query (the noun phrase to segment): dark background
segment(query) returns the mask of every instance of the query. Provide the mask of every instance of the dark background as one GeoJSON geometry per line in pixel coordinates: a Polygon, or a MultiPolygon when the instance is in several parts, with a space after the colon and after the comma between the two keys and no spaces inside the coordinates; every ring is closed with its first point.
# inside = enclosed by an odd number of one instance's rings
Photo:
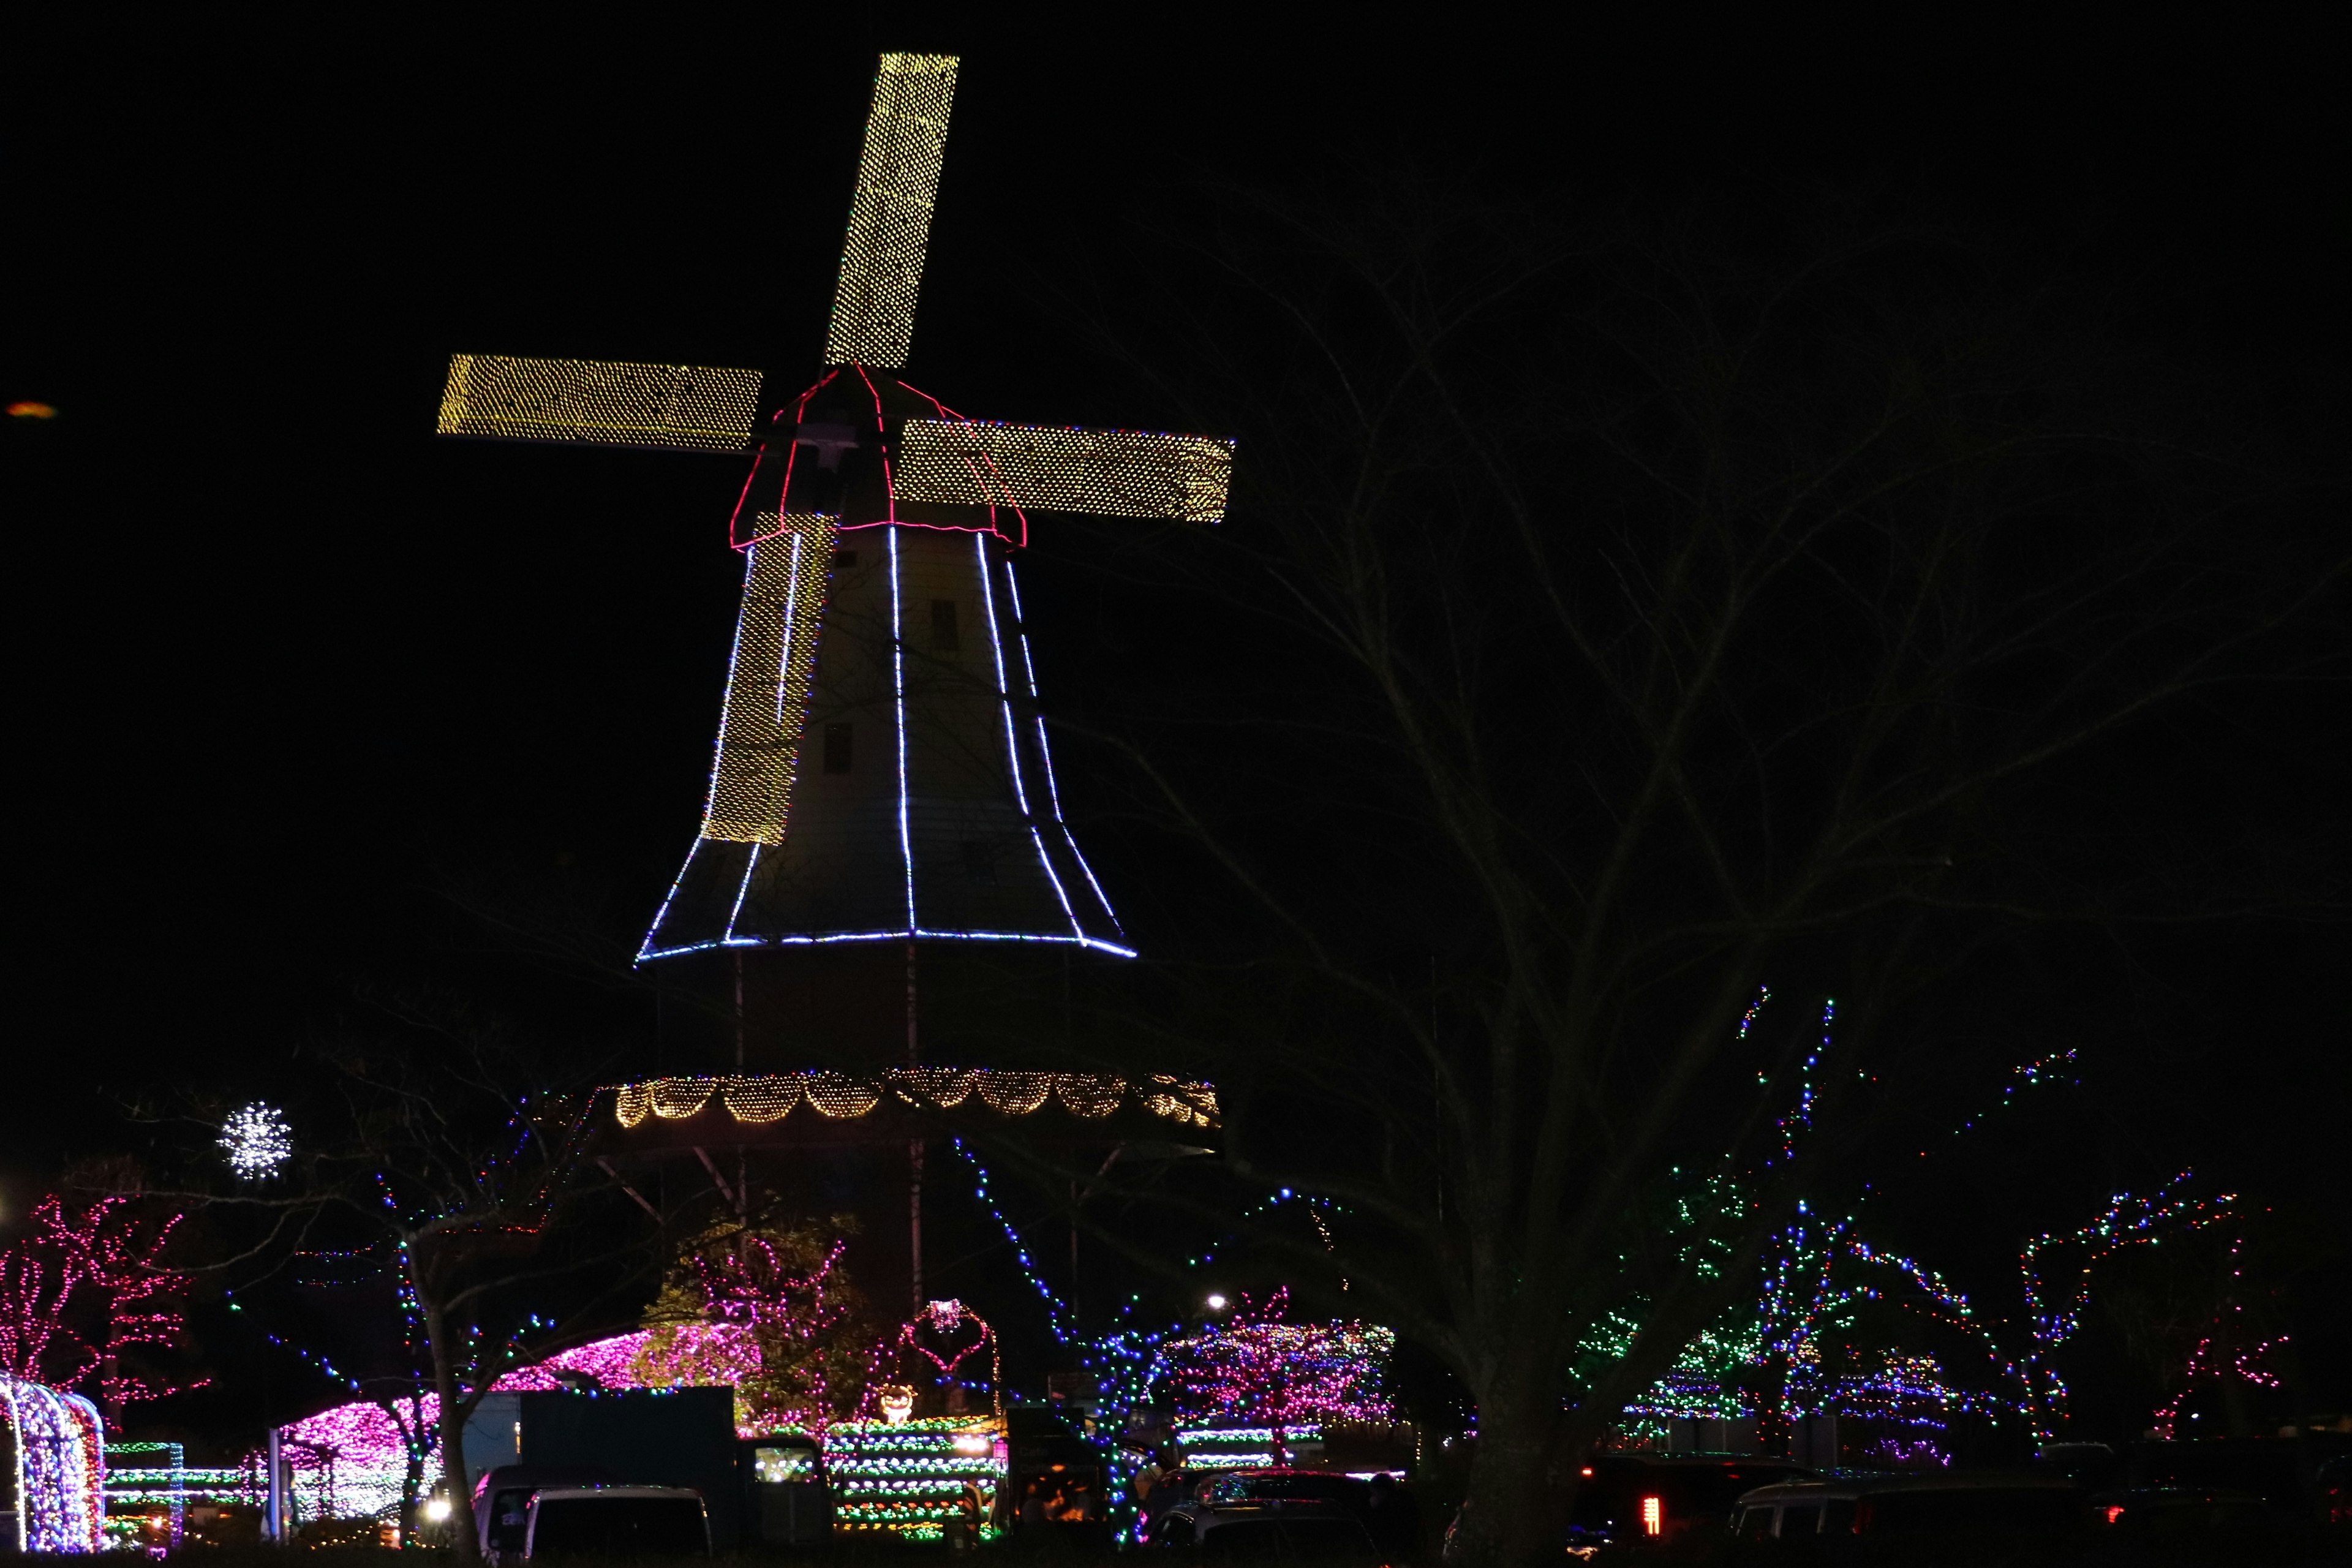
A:
{"type": "MultiPolygon", "coordinates": [[[[1092,12],[1085,25],[815,26],[797,16],[422,27],[394,18],[284,30],[9,27],[9,308],[0,331],[0,395],[56,405],[54,423],[9,422],[14,1079],[0,1143],[0,1224],[16,1219],[64,1162],[139,1143],[123,1104],[187,1088],[229,1100],[274,1094],[303,1037],[346,1006],[354,977],[403,974],[462,938],[446,890],[490,884],[641,927],[694,834],[739,583],[725,525],[741,465],[705,457],[435,442],[431,422],[447,355],[463,351],[814,369],[875,54],[882,47],[956,50],[965,58],[908,380],[972,416],[1165,427],[1180,412],[1083,343],[1085,309],[1149,323],[1158,302],[1124,288],[1146,246],[1232,183],[1297,194],[1409,164],[1468,190],[1597,205],[1813,180],[1903,194],[2033,244],[2085,246],[2165,300],[2173,342],[2294,399],[2336,398],[2347,347],[2341,100],[2316,37],[2010,21],[1957,8],[1891,30],[1737,28],[1694,12],[1635,31],[1570,13],[1527,30],[1461,12],[1275,30],[1244,18],[1092,12]]],[[[2125,991],[2038,981],[2015,1059],[2079,1046],[2082,1079],[2007,1113],[1872,1200],[1894,1240],[1997,1301],[2013,1287],[2016,1243],[2182,1169],[2295,1216],[2274,1263],[2310,1403],[2352,1405],[2346,1262],[2344,928],[2315,917],[2137,939],[2125,991]]],[[[1024,562],[1048,710],[1108,731],[1144,726],[1205,679],[1259,679],[1204,607],[1134,579],[1115,527],[1046,519],[1024,562]]],[[[1062,742],[1063,797],[1139,946],[1170,952],[1189,941],[1160,841],[1107,807],[1129,788],[1108,753],[1062,742]]],[[[547,1021],[600,1057],[655,1050],[650,1012],[593,1006],[547,1021]]],[[[2342,707],[2311,695],[2275,705],[2273,742],[2324,763],[2340,743],[2342,707]]],[[[1245,479],[1228,529],[1250,527],[1245,479]]]]}

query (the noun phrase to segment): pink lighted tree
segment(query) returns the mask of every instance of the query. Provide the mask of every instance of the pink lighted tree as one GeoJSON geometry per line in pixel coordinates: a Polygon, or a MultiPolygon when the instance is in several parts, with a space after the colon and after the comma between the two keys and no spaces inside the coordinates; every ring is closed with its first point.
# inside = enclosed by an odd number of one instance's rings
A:
{"type": "Polygon", "coordinates": [[[125,1405],[154,1399],[189,1386],[161,1380],[129,1354],[139,1348],[177,1345],[185,1334],[181,1298],[189,1277],[163,1260],[182,1215],[120,1196],[105,1196],[73,1210],[53,1194],[34,1208],[28,1233],[0,1256],[0,1368],[12,1375],[64,1388],[91,1379],[110,1420],[119,1420],[125,1405]]]}
{"type": "Polygon", "coordinates": [[[794,1426],[819,1432],[857,1397],[858,1351],[866,1337],[861,1320],[862,1299],[840,1263],[845,1244],[814,1226],[779,1227],[730,1218],[713,1225],[684,1246],[646,1319],[649,1325],[631,1363],[632,1381],[649,1386],[688,1384],[732,1385],[736,1390],[738,1426],[749,1433],[794,1426]]]}
{"type": "Polygon", "coordinates": [[[1284,1459],[1288,1429],[1334,1421],[1388,1421],[1393,1410],[1381,1390],[1381,1372],[1395,1342],[1391,1330],[1361,1323],[1296,1324],[1283,1321],[1289,1304],[1286,1287],[1254,1310],[1245,1296],[1226,1325],[1163,1346],[1159,1370],[1181,1415],[1188,1420],[1269,1427],[1278,1463],[1284,1459]]]}
{"type": "Polygon", "coordinates": [[[80,1282],[79,1249],[58,1245],[62,1224],[58,1198],[48,1197],[33,1211],[31,1232],[0,1256],[0,1371],[26,1381],[71,1383],[89,1373],[96,1363],[89,1342],[65,1324],[66,1307],[80,1282]]]}

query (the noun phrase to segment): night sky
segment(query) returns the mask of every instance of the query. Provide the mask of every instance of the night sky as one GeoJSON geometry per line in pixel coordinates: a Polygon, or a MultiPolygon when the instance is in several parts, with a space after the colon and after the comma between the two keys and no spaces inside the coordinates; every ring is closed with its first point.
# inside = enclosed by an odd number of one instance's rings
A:
{"type": "MultiPolygon", "coordinates": [[[[1470,189],[1599,206],[1817,182],[1911,194],[2033,246],[2093,245],[2168,300],[2176,344],[2294,398],[2344,401],[2347,241],[2340,86],[2320,80],[2316,39],[2011,23],[1956,7],[1905,34],[1727,32],[1695,14],[1633,31],[1565,11],[1544,34],[1436,10],[1337,31],[1100,10],[1071,30],[961,18],[881,30],[766,16],[423,29],[388,13],[315,32],[184,28],[130,40],[9,24],[9,308],[0,328],[0,393],[61,410],[7,428],[17,931],[0,1223],[11,1222],[63,1163],[136,1143],[121,1106],[178,1091],[266,1096],[303,1036],[344,1005],[353,979],[404,973],[451,940],[450,887],[518,888],[641,926],[694,835],[740,576],[725,530],[742,465],[729,458],[436,442],[432,418],[455,351],[752,365],[814,375],[875,56],[881,47],[961,52],[963,65],[908,380],[972,416],[1160,428],[1192,413],[1089,343],[1087,323],[1149,322],[1138,252],[1234,184],[1297,195],[1409,167],[1470,189]]],[[[2084,1083],[1984,1140],[1964,1215],[1917,1198],[1905,1223],[1979,1269],[2117,1183],[2179,1167],[2322,1216],[2346,1196],[2345,929],[2321,913],[2171,936],[2138,956],[2150,980],[2126,1009],[2070,1017],[2063,993],[2026,1046],[2085,1043],[2084,1083]]],[[[1116,731],[1182,704],[1245,629],[1130,575],[1116,528],[1046,519],[1025,561],[1047,710],[1116,731]]],[[[1142,945],[1182,948],[1186,903],[1154,889],[1162,851],[1108,808],[1129,789],[1107,751],[1070,742],[1062,792],[1142,945]]],[[[2316,1390],[2352,1406],[2344,1212],[2314,1228],[2297,1311],[2316,1390]]],[[[2339,786],[2343,704],[2315,689],[2265,710],[2310,766],[2287,785],[2306,802],[2339,786]]],[[[633,1022],[611,1022],[589,1049],[630,1048],[633,1022]]]]}

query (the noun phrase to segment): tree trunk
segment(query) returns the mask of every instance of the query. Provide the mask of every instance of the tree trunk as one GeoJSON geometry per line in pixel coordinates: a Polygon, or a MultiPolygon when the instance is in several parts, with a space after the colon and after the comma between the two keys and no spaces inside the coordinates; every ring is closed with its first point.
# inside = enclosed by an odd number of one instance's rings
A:
{"type": "Polygon", "coordinates": [[[1456,1552],[1468,1562],[1510,1567],[1558,1560],[1563,1545],[1562,1500],[1552,1474],[1560,1426],[1559,1400],[1549,1381],[1527,1367],[1525,1375],[1496,1377],[1479,1400],[1475,1455],[1456,1552]]]}
{"type": "Polygon", "coordinates": [[[404,1444],[406,1450],[399,1518],[399,1546],[402,1551],[416,1550],[415,1535],[419,1494],[422,1485],[425,1456],[420,1444],[412,1438],[404,1444]]]}
{"type": "Polygon", "coordinates": [[[454,1536],[453,1544],[457,1561],[470,1563],[479,1561],[479,1550],[471,1505],[471,1479],[467,1474],[463,1447],[463,1430],[472,1405],[459,1396],[456,1371],[448,1350],[447,1325],[437,1307],[428,1305],[425,1314],[438,1405],[436,1416],[442,1457],[442,1489],[450,1509],[448,1522],[454,1536]]]}

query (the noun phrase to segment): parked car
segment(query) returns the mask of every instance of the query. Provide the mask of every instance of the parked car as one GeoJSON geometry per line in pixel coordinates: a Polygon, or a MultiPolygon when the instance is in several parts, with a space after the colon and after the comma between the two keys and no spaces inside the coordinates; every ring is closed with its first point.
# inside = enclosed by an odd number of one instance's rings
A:
{"type": "Polygon", "coordinates": [[[593,1487],[621,1484],[621,1475],[599,1465],[514,1465],[488,1468],[476,1479],[472,1516],[482,1558],[493,1563],[519,1560],[525,1549],[531,1494],[542,1486],[593,1487]]]}
{"type": "Polygon", "coordinates": [[[2352,1436],[2315,1431],[2294,1437],[2228,1437],[2134,1444],[2126,1451],[2126,1485],[2132,1488],[2221,1489],[2259,1497],[2283,1524],[2304,1528],[2320,1526],[2339,1505],[2327,1496],[2329,1467],[2352,1456],[2352,1436]]]}
{"type": "Polygon", "coordinates": [[[2049,1535],[2078,1530],[2085,1524],[2083,1491],[2068,1480],[2029,1474],[1950,1472],[1886,1475],[1851,1479],[1815,1479],[1769,1485],[1740,1497],[1733,1527],[1740,1537],[1790,1540],[1844,1536],[1886,1537],[1958,1534],[2049,1535]]]}
{"type": "Polygon", "coordinates": [[[1270,1499],[1221,1502],[1195,1501],[1179,1505],[1161,1517],[1150,1540],[1151,1547],[1232,1558],[1377,1558],[1377,1548],[1362,1522],[1346,1508],[1321,1499],[1270,1499]]]}
{"type": "Polygon", "coordinates": [[[1360,1518],[1370,1505],[1370,1483],[1339,1472],[1287,1468],[1264,1468],[1226,1472],[1209,1479],[1199,1487],[1197,1496],[1213,1503],[1283,1500],[1316,1500],[1336,1504],[1360,1518]]]}
{"type": "Polygon", "coordinates": [[[2035,1452],[2028,1467],[2036,1473],[2064,1479],[2092,1490],[2106,1490],[2124,1485],[2123,1458],[2111,1445],[2096,1442],[2062,1442],[2046,1444],[2035,1452]]]}
{"type": "Polygon", "coordinates": [[[1572,1550],[1646,1537],[1671,1538],[1694,1529],[1711,1531],[1726,1527],[1741,1495],[1763,1485],[1812,1479],[1814,1472],[1784,1459],[1751,1455],[1616,1453],[1595,1455],[1582,1466],[1569,1518],[1567,1545],[1572,1550]]]}
{"type": "Polygon", "coordinates": [[[2352,1455],[2346,1455],[2326,1462],[2315,1471],[2315,1481],[2321,1523],[2332,1527],[2352,1528],[2352,1455]]]}
{"type": "Polygon", "coordinates": [[[708,1517],[701,1493],[688,1488],[624,1487],[542,1488],[532,1492],[522,1559],[554,1556],[638,1557],[657,1556],[708,1556],[711,1549],[708,1517]]]}
{"type": "Polygon", "coordinates": [[[2158,1487],[2109,1490],[2092,1494],[2088,1514],[2095,1529],[2131,1536],[2190,1534],[2216,1531],[2234,1532],[2263,1528],[2273,1523],[2271,1511],[2259,1496],[2222,1489],[2158,1487]]]}

